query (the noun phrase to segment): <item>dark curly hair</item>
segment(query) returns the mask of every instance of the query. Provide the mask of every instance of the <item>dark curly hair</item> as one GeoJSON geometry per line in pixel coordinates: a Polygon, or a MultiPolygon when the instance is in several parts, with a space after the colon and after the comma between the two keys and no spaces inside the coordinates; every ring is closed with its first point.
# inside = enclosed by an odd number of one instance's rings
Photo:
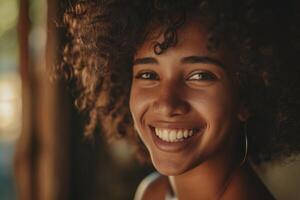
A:
{"type": "Polygon", "coordinates": [[[227,50],[232,52],[239,64],[233,67],[238,77],[240,84],[240,98],[247,106],[252,114],[247,123],[250,146],[249,154],[254,161],[259,162],[272,160],[298,154],[300,150],[300,71],[298,59],[300,51],[300,15],[297,9],[296,1],[246,0],[145,0],[82,0],[73,4],[64,14],[64,23],[67,28],[70,41],[65,45],[63,61],[59,68],[67,78],[75,83],[77,94],[76,104],[80,110],[88,114],[88,119],[85,131],[86,135],[92,135],[97,127],[101,127],[108,138],[119,137],[126,137],[135,144],[144,149],[133,129],[133,124],[129,109],[129,97],[132,75],[133,57],[137,49],[157,28],[164,37],[163,43],[157,43],[153,49],[156,54],[160,54],[177,43],[177,31],[186,21],[188,17],[204,18],[209,32],[209,42],[208,49],[214,51],[221,45],[225,45],[227,50]]]}

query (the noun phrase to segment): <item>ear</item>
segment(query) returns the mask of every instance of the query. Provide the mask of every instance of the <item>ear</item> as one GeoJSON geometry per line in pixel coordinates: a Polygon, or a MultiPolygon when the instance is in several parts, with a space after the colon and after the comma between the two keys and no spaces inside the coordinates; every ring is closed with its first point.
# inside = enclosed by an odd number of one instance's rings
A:
{"type": "Polygon", "coordinates": [[[249,109],[243,104],[242,103],[239,107],[237,115],[238,119],[242,122],[246,122],[250,116],[251,115],[249,109]]]}

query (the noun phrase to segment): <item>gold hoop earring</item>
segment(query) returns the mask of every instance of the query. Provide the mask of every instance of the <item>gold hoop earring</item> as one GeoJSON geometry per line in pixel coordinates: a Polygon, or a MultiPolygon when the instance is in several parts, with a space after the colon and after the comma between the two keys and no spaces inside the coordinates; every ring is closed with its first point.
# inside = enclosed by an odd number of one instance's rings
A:
{"type": "Polygon", "coordinates": [[[244,165],[245,161],[246,163],[248,152],[248,144],[247,129],[247,122],[245,122],[244,127],[244,131],[245,145],[245,149],[243,158],[241,164],[240,162],[240,166],[244,165]]]}

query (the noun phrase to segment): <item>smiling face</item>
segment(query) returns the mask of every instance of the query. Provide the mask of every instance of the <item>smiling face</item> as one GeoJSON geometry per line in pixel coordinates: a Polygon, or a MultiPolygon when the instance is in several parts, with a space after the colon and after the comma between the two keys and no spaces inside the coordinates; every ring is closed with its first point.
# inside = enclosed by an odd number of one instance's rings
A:
{"type": "MultiPolygon", "coordinates": [[[[137,131],[148,150],[155,168],[161,173],[167,175],[179,175],[208,160],[213,159],[224,153],[231,154],[237,137],[237,125],[241,115],[236,96],[237,92],[229,67],[234,64],[233,59],[221,48],[214,52],[207,51],[207,31],[199,22],[189,21],[178,32],[178,42],[175,47],[171,47],[160,55],[156,55],[153,50],[155,40],[147,40],[136,52],[133,69],[133,78],[130,97],[130,108],[137,131]]],[[[162,36],[156,40],[161,42],[162,36]]]]}

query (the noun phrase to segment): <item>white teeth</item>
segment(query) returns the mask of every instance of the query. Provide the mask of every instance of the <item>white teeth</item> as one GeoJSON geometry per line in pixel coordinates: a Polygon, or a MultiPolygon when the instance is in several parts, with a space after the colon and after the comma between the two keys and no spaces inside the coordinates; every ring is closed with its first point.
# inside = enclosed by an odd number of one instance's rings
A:
{"type": "Polygon", "coordinates": [[[164,141],[169,142],[176,142],[181,141],[191,136],[195,133],[193,130],[189,129],[169,129],[155,128],[155,132],[158,137],[164,141]]]}
{"type": "Polygon", "coordinates": [[[181,139],[183,136],[183,131],[181,130],[180,129],[177,133],[177,139],[181,139]]]}
{"type": "Polygon", "coordinates": [[[184,134],[183,134],[185,139],[186,138],[188,137],[188,133],[189,131],[188,130],[184,130],[184,134]]]}
{"type": "Polygon", "coordinates": [[[171,130],[169,133],[169,140],[172,142],[176,140],[177,136],[177,134],[175,130],[171,130]]]}
{"type": "Polygon", "coordinates": [[[167,130],[163,130],[163,134],[161,139],[166,140],[168,140],[168,131],[167,130]]]}

